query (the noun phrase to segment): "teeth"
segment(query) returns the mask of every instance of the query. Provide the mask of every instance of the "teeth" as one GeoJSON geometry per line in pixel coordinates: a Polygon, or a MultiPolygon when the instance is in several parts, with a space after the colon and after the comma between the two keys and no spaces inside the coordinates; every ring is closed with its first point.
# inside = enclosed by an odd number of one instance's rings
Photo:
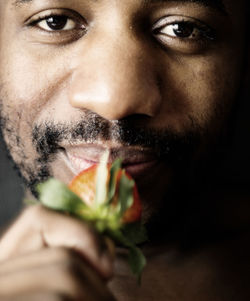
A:
{"type": "Polygon", "coordinates": [[[83,160],[85,159],[81,159],[77,157],[75,157],[68,153],[68,157],[73,168],[76,173],[78,173],[84,170],[85,170],[90,167],[94,164],[94,162],[83,160]]]}

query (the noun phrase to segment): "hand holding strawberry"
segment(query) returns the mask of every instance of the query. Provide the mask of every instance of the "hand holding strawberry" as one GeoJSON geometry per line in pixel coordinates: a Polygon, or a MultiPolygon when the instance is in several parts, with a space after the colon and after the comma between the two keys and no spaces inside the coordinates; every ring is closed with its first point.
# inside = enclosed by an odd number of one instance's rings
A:
{"type": "Polygon", "coordinates": [[[142,271],[146,263],[146,260],[142,253],[136,245],[146,241],[145,229],[141,223],[141,204],[135,183],[127,173],[121,167],[121,160],[117,160],[111,165],[107,163],[108,153],[105,153],[99,165],[94,165],[87,170],[82,172],[74,178],[68,187],[64,184],[57,180],[52,178],[44,183],[38,185],[39,199],[46,207],[68,213],[90,223],[100,233],[106,235],[122,246],[129,249],[129,263],[134,274],[140,279],[142,271]]]}

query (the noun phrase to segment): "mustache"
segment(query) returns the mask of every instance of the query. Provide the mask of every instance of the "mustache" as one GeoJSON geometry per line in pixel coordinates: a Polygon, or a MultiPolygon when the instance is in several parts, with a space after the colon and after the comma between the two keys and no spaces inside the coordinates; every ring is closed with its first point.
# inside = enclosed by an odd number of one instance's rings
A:
{"type": "Polygon", "coordinates": [[[63,123],[56,123],[49,121],[35,125],[32,134],[33,143],[42,161],[49,160],[50,155],[55,154],[57,151],[62,149],[62,142],[73,145],[79,143],[87,143],[92,144],[98,141],[113,141],[123,146],[138,147],[152,151],[157,157],[165,159],[169,161],[180,161],[192,154],[200,142],[201,136],[199,132],[194,130],[182,134],[176,133],[169,129],[156,129],[143,126],[137,122],[141,117],[130,117],[117,121],[109,121],[92,112],[87,112],[81,120],[77,122],[63,123]]]}

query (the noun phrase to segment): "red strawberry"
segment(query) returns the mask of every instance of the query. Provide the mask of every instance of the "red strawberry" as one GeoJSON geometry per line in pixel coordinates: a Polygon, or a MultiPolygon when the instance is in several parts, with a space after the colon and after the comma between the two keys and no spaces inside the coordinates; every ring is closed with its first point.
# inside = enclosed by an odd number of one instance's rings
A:
{"type": "MultiPolygon", "coordinates": [[[[86,204],[91,207],[93,203],[95,198],[96,188],[96,177],[98,166],[99,165],[95,164],[94,165],[80,173],[75,177],[73,179],[69,185],[70,190],[76,194],[82,199],[83,199],[86,204]]],[[[142,207],[138,192],[136,185],[134,185],[133,190],[133,202],[130,208],[126,210],[124,214],[122,219],[123,223],[132,223],[140,220],[142,211],[142,207]]],[[[113,200],[113,206],[115,206],[119,199],[119,186],[120,180],[123,170],[119,169],[117,173],[116,182],[116,191],[113,200]]],[[[110,175],[109,177],[109,173],[106,180],[106,184],[108,188],[108,186],[110,175]]],[[[125,175],[130,179],[132,177],[125,172],[125,175]]],[[[109,172],[111,167],[111,166],[110,164],[107,165],[109,172]]]]}

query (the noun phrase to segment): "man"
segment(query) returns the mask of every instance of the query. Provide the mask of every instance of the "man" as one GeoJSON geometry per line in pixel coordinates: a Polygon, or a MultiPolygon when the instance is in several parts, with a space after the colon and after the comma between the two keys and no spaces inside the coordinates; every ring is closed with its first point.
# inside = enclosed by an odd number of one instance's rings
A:
{"type": "Polygon", "coordinates": [[[229,217],[230,231],[222,221],[219,208],[228,209],[225,201],[226,195],[210,189],[214,168],[220,159],[218,154],[223,144],[230,115],[246,76],[247,43],[247,0],[185,0],[181,1],[153,0],[98,0],[2,0],[0,5],[1,35],[0,47],[1,115],[3,136],[10,153],[28,187],[27,194],[36,196],[35,185],[52,175],[67,183],[79,172],[98,162],[103,152],[109,148],[111,161],[118,157],[122,157],[124,166],[137,182],[143,205],[143,219],[148,228],[150,242],[143,247],[148,263],[143,275],[142,285],[138,286],[123,258],[124,250],[117,250],[114,259],[104,242],[89,226],[73,218],[36,206],[26,209],[1,239],[0,297],[4,300],[153,300],[161,301],[180,300],[249,300],[247,274],[249,247],[247,235],[238,234],[236,226],[229,217]]]}

